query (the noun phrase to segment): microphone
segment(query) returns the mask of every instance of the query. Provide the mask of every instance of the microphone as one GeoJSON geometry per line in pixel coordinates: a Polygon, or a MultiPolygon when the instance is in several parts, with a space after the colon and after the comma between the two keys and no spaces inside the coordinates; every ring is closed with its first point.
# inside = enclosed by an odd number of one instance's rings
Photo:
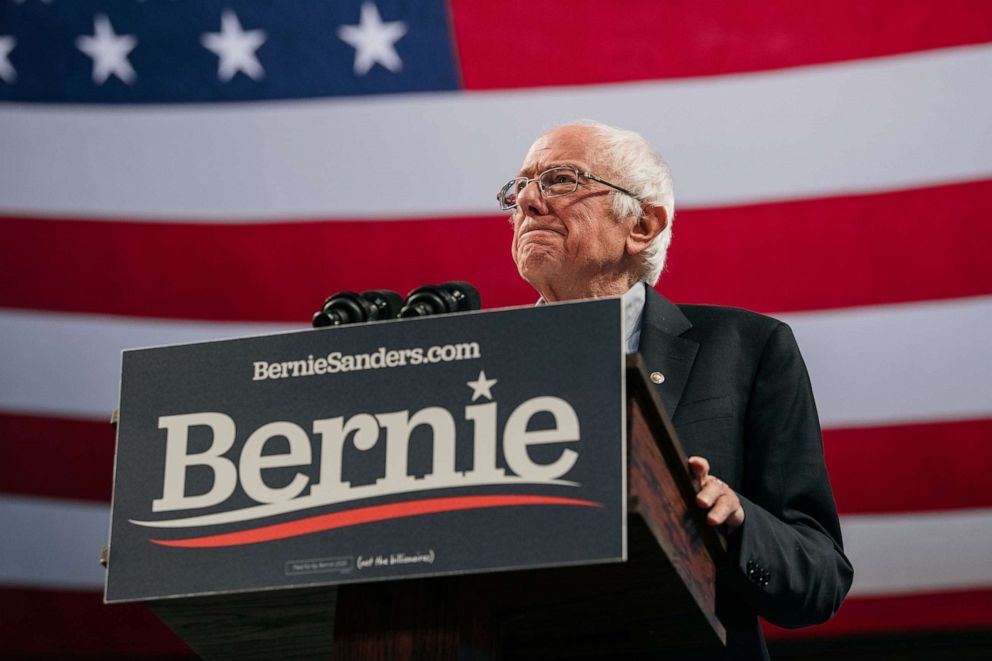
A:
{"type": "Polygon", "coordinates": [[[425,285],[414,290],[409,294],[403,307],[398,314],[400,318],[417,317],[481,309],[481,298],[478,291],[469,283],[460,281],[453,281],[434,285],[425,285]]]}
{"type": "Polygon", "coordinates": [[[374,321],[396,318],[403,304],[403,297],[391,290],[369,290],[360,294],[350,291],[342,291],[328,298],[320,310],[313,315],[312,326],[316,328],[374,321]]]}

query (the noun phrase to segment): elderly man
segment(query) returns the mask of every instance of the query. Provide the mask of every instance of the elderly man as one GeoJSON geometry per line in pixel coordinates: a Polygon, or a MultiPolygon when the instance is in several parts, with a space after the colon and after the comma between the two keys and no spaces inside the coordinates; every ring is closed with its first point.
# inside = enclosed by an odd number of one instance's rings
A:
{"type": "Polygon", "coordinates": [[[851,584],[852,568],[843,551],[837,514],[824,464],[818,420],[806,369],[790,329],[779,321],[740,309],[672,304],[654,291],[672,235],[673,197],[670,170],[640,135],[593,122],[580,122],[559,127],[540,137],[529,150],[518,175],[498,192],[502,209],[513,209],[513,256],[521,276],[536,288],[545,302],[623,295],[627,328],[627,349],[642,353],[689,458],[689,466],[703,485],[695,503],[708,511],[707,522],[728,532],[729,562],[718,574],[718,612],[728,631],[727,659],[768,658],[757,615],[781,626],[796,627],[822,622],[835,613],[851,584]]]}

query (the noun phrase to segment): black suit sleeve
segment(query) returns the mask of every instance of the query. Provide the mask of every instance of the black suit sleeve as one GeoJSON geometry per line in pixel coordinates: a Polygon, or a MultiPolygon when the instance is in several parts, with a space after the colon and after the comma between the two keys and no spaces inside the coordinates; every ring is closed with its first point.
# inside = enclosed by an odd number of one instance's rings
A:
{"type": "Polygon", "coordinates": [[[734,592],[758,614],[778,626],[797,627],[823,622],[837,610],[850,587],[854,571],[843,551],[839,522],[824,463],[819,424],[807,371],[792,332],[786,324],[778,324],[767,338],[754,379],[745,420],[745,455],[741,499],[745,514],[744,526],[734,534],[729,579],[736,584],[734,592]]]}

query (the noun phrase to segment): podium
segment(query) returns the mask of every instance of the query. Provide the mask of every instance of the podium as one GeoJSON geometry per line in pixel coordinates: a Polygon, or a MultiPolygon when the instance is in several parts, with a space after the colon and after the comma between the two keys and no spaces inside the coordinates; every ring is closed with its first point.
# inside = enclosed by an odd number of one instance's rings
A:
{"type": "Polygon", "coordinates": [[[143,601],[204,659],[527,659],[612,658],[625,653],[721,651],[727,635],[715,612],[716,573],[727,547],[693,502],[699,488],[640,356],[623,356],[623,312],[618,298],[524,308],[130,351],[124,353],[106,602],[143,601]]]}
{"type": "Polygon", "coordinates": [[[725,631],[715,614],[715,572],[725,553],[725,544],[693,502],[698,487],[687,470],[685,456],[638,355],[627,356],[628,494],[628,561],[624,563],[403,580],[177,599],[148,602],[148,606],[204,659],[242,659],[301,658],[350,660],[607,658],[616,654],[661,651],[717,650],[725,643],[725,631]]]}

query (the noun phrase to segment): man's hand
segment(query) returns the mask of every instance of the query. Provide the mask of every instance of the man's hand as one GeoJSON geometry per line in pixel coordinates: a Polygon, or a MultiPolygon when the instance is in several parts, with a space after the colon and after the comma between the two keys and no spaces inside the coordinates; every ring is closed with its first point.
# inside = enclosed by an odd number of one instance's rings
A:
{"type": "Polygon", "coordinates": [[[744,518],[744,511],[736,492],[721,480],[709,474],[709,463],[704,457],[694,456],[688,459],[689,467],[700,482],[701,488],[696,497],[696,506],[709,510],[707,514],[707,523],[712,526],[717,526],[723,524],[728,532],[735,530],[743,524],[744,518]]]}

